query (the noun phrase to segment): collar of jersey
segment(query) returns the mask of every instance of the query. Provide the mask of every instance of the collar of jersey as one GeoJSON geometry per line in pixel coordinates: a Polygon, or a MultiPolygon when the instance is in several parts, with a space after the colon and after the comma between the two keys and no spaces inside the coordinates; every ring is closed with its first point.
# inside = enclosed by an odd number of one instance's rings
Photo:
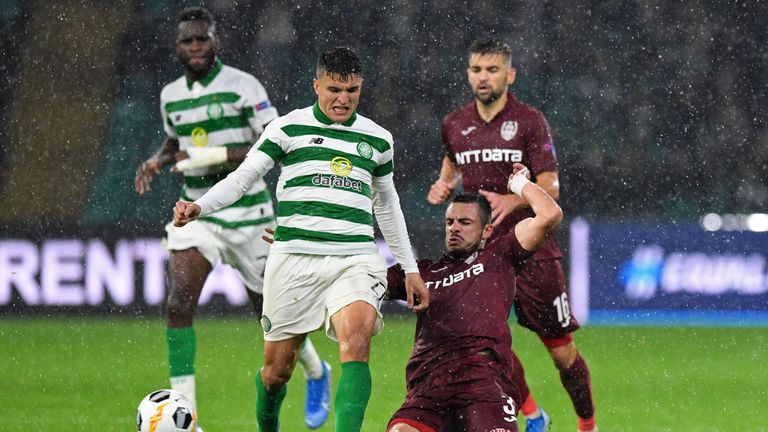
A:
{"type": "MultiPolygon", "coordinates": [[[[216,59],[213,67],[205,77],[201,78],[198,82],[205,87],[211,83],[214,80],[221,70],[223,66],[222,62],[218,59],[216,59]]],[[[190,80],[187,76],[186,81],[188,89],[191,91],[193,84],[196,81],[190,80]]]]}
{"type": "MultiPolygon", "coordinates": [[[[319,102],[316,102],[313,107],[313,113],[316,120],[324,124],[330,125],[335,123],[326,115],[322,111],[319,106],[319,102]]],[[[352,114],[346,122],[342,123],[343,126],[351,126],[355,121],[357,116],[355,111],[352,114]]]]}
{"type": "Polygon", "coordinates": [[[494,122],[497,118],[501,117],[508,112],[512,110],[513,105],[519,104],[517,100],[511,92],[507,91],[507,100],[503,108],[492,118],[490,122],[485,122],[480,115],[477,106],[478,101],[473,100],[474,111],[474,115],[476,119],[483,123],[489,124],[494,122]]]}

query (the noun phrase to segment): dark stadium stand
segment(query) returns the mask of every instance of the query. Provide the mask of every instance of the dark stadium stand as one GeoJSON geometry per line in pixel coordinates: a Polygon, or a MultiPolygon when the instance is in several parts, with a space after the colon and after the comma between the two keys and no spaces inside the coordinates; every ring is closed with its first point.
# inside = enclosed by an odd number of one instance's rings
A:
{"type": "MultiPolygon", "coordinates": [[[[24,30],[28,20],[24,10],[22,0],[4,2],[0,12],[0,52],[5,59],[19,59],[21,50],[21,41],[24,37],[24,30]]],[[[0,66],[0,124],[7,125],[14,93],[14,86],[16,82],[20,61],[1,61],[0,66]]],[[[2,179],[5,168],[7,145],[0,145],[0,198],[4,192],[2,179]]],[[[0,142],[5,143],[8,138],[8,132],[6,127],[0,127],[0,142]]]]}
{"type": "MultiPolygon", "coordinates": [[[[209,5],[219,20],[224,61],[259,76],[281,113],[313,102],[310,85],[315,53],[332,45],[349,44],[361,52],[367,72],[361,111],[396,132],[396,178],[406,211],[417,225],[429,226],[440,211],[423,203],[425,192],[437,173],[441,151],[439,124],[445,114],[470,100],[464,70],[465,50],[473,39],[488,32],[501,35],[511,42],[519,79],[512,89],[520,98],[542,110],[550,121],[560,162],[563,206],[566,214],[618,219],[694,219],[707,212],[749,212],[762,210],[768,194],[764,180],[768,158],[765,117],[768,75],[766,9],[756,4],[699,0],[683,5],[626,1],[586,5],[581,2],[441,2],[424,3],[358,1],[355,10],[297,1],[286,6],[255,1],[217,2],[209,5]]],[[[137,3],[123,11],[100,7],[68,8],[69,2],[5,2],[0,14],[2,50],[6,59],[0,95],[2,185],[0,189],[1,222],[23,222],[29,218],[54,218],[87,225],[118,223],[156,223],[167,216],[154,199],[140,200],[129,190],[133,170],[162,140],[156,107],[160,87],[181,73],[173,53],[174,16],[184,2],[169,0],[137,3]]],[[[162,178],[154,192],[169,201],[175,200],[172,177],[162,178]]]]}
{"type": "Polygon", "coordinates": [[[19,68],[14,85],[13,100],[5,123],[6,139],[3,143],[8,161],[7,168],[3,170],[3,194],[0,198],[0,222],[8,223],[32,220],[77,221],[93,172],[99,166],[104,125],[111,109],[114,72],[112,58],[115,54],[116,42],[124,27],[123,15],[116,9],[95,5],[71,5],[38,2],[27,7],[26,37],[19,39],[19,68]]]}
{"type": "Polygon", "coordinates": [[[142,198],[133,191],[133,180],[135,168],[157,149],[164,138],[158,126],[160,117],[158,103],[159,91],[156,84],[144,77],[138,76],[123,80],[118,100],[113,109],[111,122],[103,150],[104,154],[99,170],[93,180],[89,197],[81,218],[83,225],[106,225],[118,222],[122,223],[155,224],[168,218],[173,204],[178,197],[179,183],[177,176],[166,173],[158,177],[152,185],[152,191],[142,198]]]}

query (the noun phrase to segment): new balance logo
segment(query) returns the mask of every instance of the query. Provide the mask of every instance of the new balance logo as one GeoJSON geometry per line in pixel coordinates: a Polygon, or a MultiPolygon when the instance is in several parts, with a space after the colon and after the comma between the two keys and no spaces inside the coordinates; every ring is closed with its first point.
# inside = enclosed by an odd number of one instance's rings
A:
{"type": "Polygon", "coordinates": [[[311,138],[309,141],[309,144],[315,144],[319,145],[323,143],[325,138],[319,137],[315,138],[311,138]]]}
{"type": "Polygon", "coordinates": [[[463,136],[466,136],[476,129],[478,128],[475,126],[471,126],[466,129],[461,131],[460,131],[463,136]]]}

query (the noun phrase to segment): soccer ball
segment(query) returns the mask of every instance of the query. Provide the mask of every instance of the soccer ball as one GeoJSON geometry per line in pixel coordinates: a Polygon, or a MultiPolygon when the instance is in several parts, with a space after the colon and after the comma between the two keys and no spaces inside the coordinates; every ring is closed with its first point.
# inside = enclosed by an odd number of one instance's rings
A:
{"type": "Polygon", "coordinates": [[[148,394],[140,403],[137,410],[136,425],[138,432],[191,432],[195,430],[197,421],[197,415],[192,406],[191,402],[181,393],[175,390],[163,389],[148,394]]]}

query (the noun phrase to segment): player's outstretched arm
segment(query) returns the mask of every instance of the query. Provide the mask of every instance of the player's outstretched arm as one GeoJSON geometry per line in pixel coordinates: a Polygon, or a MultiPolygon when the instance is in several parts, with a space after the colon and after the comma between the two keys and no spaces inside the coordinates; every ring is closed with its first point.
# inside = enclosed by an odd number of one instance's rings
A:
{"type": "Polygon", "coordinates": [[[141,195],[151,190],[150,185],[155,175],[159,174],[164,166],[169,164],[174,161],[174,156],[179,148],[179,143],[177,139],[168,137],[155,154],[137,167],[135,174],[134,185],[135,191],[141,195]]]}
{"type": "Polygon", "coordinates": [[[530,174],[528,170],[523,164],[515,163],[513,169],[513,173],[510,177],[508,187],[511,192],[521,197],[529,204],[535,215],[533,218],[524,219],[515,226],[515,234],[521,246],[528,251],[536,251],[550,234],[558,228],[563,216],[562,210],[550,195],[540,187],[529,180],[530,174]]]}
{"type": "Polygon", "coordinates": [[[382,233],[393,255],[406,273],[405,281],[406,285],[407,300],[410,308],[418,312],[424,310],[428,305],[428,294],[423,281],[418,272],[418,267],[413,254],[403,214],[400,206],[399,197],[396,191],[392,174],[376,177],[373,182],[372,187],[373,193],[372,197],[374,213],[382,233]],[[421,300],[422,304],[414,304],[414,294],[421,300]]]}
{"type": "Polygon", "coordinates": [[[270,156],[256,148],[252,148],[251,152],[246,158],[244,162],[239,165],[237,169],[218,182],[207,191],[202,197],[198,198],[194,203],[200,207],[200,215],[207,215],[215,211],[226,207],[232,204],[242,197],[275,163],[270,156]]]}
{"type": "Polygon", "coordinates": [[[201,207],[195,203],[180,201],[178,201],[175,206],[173,211],[174,215],[174,226],[181,227],[192,221],[196,220],[199,216],[201,212],[201,207]]]}

